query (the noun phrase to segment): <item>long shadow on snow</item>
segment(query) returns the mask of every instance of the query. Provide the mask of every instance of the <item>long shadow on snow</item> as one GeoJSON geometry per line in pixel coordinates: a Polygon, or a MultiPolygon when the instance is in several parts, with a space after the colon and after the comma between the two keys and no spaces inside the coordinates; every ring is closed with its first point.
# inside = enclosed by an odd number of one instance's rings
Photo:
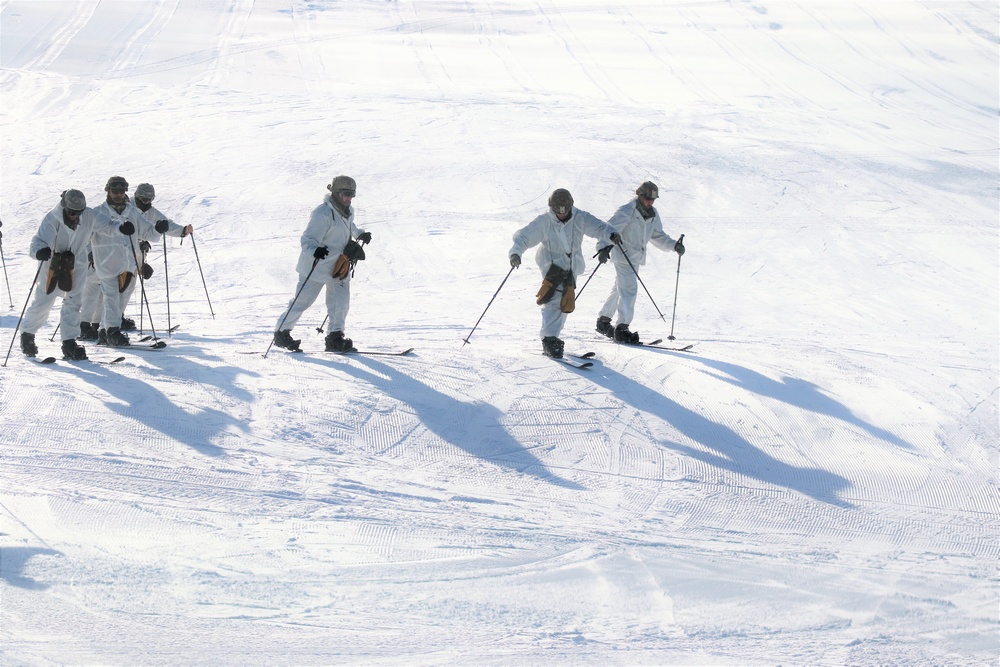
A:
{"type": "Polygon", "coordinates": [[[367,357],[353,356],[352,360],[365,364],[367,369],[350,364],[337,364],[336,369],[367,383],[412,408],[423,425],[443,440],[468,453],[484,460],[565,488],[580,490],[585,488],[570,480],[564,479],[548,471],[542,462],[510,435],[501,422],[503,413],[491,405],[475,402],[465,402],[451,397],[406,374],[391,366],[367,357]]]}
{"type": "MultiPolygon", "coordinates": [[[[83,362],[76,366],[54,366],[52,371],[71,373],[101,389],[120,401],[105,401],[106,407],[111,411],[129,419],[133,419],[207,456],[217,457],[225,455],[224,449],[209,442],[212,438],[225,431],[230,424],[244,430],[246,426],[222,411],[204,409],[194,414],[186,412],[173,403],[168,397],[148,383],[113,372],[113,366],[83,362]]],[[[173,367],[171,377],[198,377],[206,371],[203,367],[181,361],[179,365],[187,364],[198,368],[193,374],[184,375],[173,367]]],[[[172,356],[173,361],[182,358],[172,356]]]]}
{"type": "Polygon", "coordinates": [[[716,452],[711,453],[676,443],[660,443],[668,448],[713,466],[757,479],[763,482],[797,491],[816,500],[840,507],[854,507],[838,497],[838,493],[851,486],[848,479],[822,469],[797,467],[769,456],[725,425],[717,423],[625,376],[606,368],[601,372],[588,376],[619,399],[641,411],[650,413],[671,424],[686,436],[716,452]]]}
{"type": "Polygon", "coordinates": [[[24,571],[28,561],[33,557],[39,555],[62,555],[57,551],[46,548],[12,547],[5,547],[0,550],[0,579],[15,587],[31,590],[43,590],[48,588],[48,584],[40,582],[25,575],[24,571]]]}
{"type": "Polygon", "coordinates": [[[818,386],[805,380],[786,376],[777,381],[744,367],[698,356],[690,358],[726,374],[707,373],[712,377],[749,391],[776,399],[805,410],[829,416],[860,427],[875,437],[892,444],[914,450],[913,445],[885,430],[877,427],[858,417],[846,406],[821,393],[818,386]]]}

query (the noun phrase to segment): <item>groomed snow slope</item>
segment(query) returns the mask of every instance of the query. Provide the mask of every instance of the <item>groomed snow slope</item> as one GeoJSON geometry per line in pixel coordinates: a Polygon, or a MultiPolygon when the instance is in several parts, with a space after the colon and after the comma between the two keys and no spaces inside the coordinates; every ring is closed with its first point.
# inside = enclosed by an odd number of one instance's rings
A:
{"type": "MultiPolygon", "coordinates": [[[[220,0],[0,2],[0,210],[7,281],[0,332],[9,344],[38,265],[26,250],[40,220],[67,187],[81,188],[95,206],[110,175],[156,185],[158,208],[195,229],[195,239],[154,248],[149,300],[156,330],[168,327],[164,274],[170,272],[170,323],[181,325],[161,353],[128,352],[122,364],[32,364],[15,349],[0,373],[0,638],[4,664],[815,665],[982,665],[997,659],[998,459],[998,13],[995,3],[902,0],[533,2],[220,0]],[[641,275],[664,319],[642,291],[633,325],[648,340],[674,332],[695,354],[625,348],[597,339],[592,325],[614,277],[606,267],[596,273],[564,330],[568,350],[598,352],[595,368],[578,372],[540,356],[533,262],[509,278],[467,346],[463,341],[504,278],[511,233],[543,210],[553,188],[569,187],[579,207],[605,219],[647,178],[658,183],[669,234],[685,234],[685,257],[653,251],[641,275]],[[294,288],[298,238],[333,175],[356,177],[358,223],[375,237],[355,277],[348,333],[365,349],[417,349],[406,358],[262,354],[294,288]]],[[[309,351],[322,349],[319,302],[295,331],[309,351]]],[[[43,354],[58,355],[55,312],[39,338],[43,354]]],[[[89,347],[95,361],[115,355],[89,347]]]]}

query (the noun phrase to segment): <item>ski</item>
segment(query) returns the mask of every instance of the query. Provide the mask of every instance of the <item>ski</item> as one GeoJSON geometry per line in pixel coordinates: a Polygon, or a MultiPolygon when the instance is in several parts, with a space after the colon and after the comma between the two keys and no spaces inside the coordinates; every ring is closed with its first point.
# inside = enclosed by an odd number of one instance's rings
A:
{"type": "Polygon", "coordinates": [[[670,347],[649,343],[651,344],[643,344],[638,347],[646,347],[663,350],[669,351],[682,352],[687,352],[691,351],[695,344],[689,344],[682,347],[670,347]]]}
{"type": "Polygon", "coordinates": [[[389,356],[406,356],[413,352],[414,348],[409,348],[405,350],[396,352],[394,351],[388,351],[366,350],[353,349],[342,352],[328,352],[330,353],[342,355],[353,354],[372,355],[389,356]]]}
{"type": "Polygon", "coordinates": [[[58,360],[54,357],[46,357],[42,359],[39,359],[33,356],[26,356],[27,359],[35,363],[45,365],[53,364],[58,360]]]}
{"type": "Polygon", "coordinates": [[[553,357],[543,354],[543,356],[571,367],[578,369],[588,369],[593,366],[593,362],[589,361],[577,361],[563,357],[553,357]]]}
{"type": "Polygon", "coordinates": [[[163,341],[159,341],[151,345],[132,345],[132,344],[123,346],[95,345],[98,348],[111,349],[126,352],[143,352],[162,351],[167,346],[163,341]]]}
{"type": "Polygon", "coordinates": [[[686,345],[682,347],[671,347],[658,344],[662,342],[662,339],[658,339],[649,343],[638,343],[634,344],[630,343],[623,343],[609,339],[606,342],[622,345],[623,347],[644,348],[658,349],[660,350],[680,352],[690,352],[695,345],[694,343],[686,345]]]}

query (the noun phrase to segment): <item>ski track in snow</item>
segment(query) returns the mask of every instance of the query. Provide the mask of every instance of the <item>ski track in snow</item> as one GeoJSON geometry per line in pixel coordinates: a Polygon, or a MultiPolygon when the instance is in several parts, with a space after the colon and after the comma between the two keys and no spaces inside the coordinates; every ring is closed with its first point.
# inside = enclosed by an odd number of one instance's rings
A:
{"type": "MultiPolygon", "coordinates": [[[[11,336],[36,265],[26,252],[38,222],[65,187],[83,187],[93,205],[110,173],[156,184],[158,208],[196,229],[200,261],[187,240],[153,246],[150,308],[165,331],[164,250],[170,258],[171,322],[182,325],[162,352],[124,352],[124,362],[32,364],[15,352],[0,373],[0,631],[3,661],[13,664],[985,664],[998,655],[996,603],[998,419],[997,105],[996,10],[978,4],[797,2],[648,4],[405,2],[351,4],[270,0],[40,3],[2,0],[0,10],[3,249],[12,302],[0,325],[11,336]],[[658,182],[668,233],[687,233],[685,258],[652,250],[643,272],[665,321],[640,289],[635,320],[645,339],[667,336],[677,271],[679,344],[698,341],[693,354],[616,346],[591,331],[614,274],[600,269],[566,325],[567,351],[598,353],[592,369],[574,370],[538,354],[534,262],[513,273],[467,346],[461,342],[504,276],[511,233],[541,211],[553,187],[571,188],[579,207],[606,218],[647,178],[658,182]],[[334,171],[358,177],[357,220],[374,238],[356,272],[349,333],[362,349],[417,350],[404,357],[323,354],[321,299],[296,328],[307,354],[266,349],[272,325],[291,297],[299,233],[334,171]]],[[[59,356],[55,309],[38,336],[42,356],[59,356]]],[[[94,359],[111,360],[118,351],[87,347],[94,359]]]]}

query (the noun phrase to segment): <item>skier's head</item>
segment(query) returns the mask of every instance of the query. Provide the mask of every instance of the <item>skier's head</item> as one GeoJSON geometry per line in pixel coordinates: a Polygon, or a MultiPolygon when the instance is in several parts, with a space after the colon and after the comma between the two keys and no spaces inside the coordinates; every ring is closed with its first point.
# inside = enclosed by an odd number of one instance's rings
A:
{"type": "Polygon", "coordinates": [[[356,195],[356,183],[354,179],[348,176],[340,175],[333,179],[331,184],[326,187],[331,193],[333,201],[340,211],[346,215],[353,199],[356,195]]]}
{"type": "Polygon", "coordinates": [[[124,205],[127,195],[129,185],[125,178],[118,176],[112,176],[108,181],[104,190],[108,193],[108,201],[117,205],[124,205]]]}
{"type": "Polygon", "coordinates": [[[640,200],[644,200],[650,202],[650,206],[658,197],[658,188],[656,184],[650,181],[645,181],[636,189],[636,194],[640,200]]]}
{"type": "Polygon", "coordinates": [[[79,223],[80,217],[86,208],[86,200],[85,196],[80,190],[70,189],[62,193],[61,202],[64,223],[74,231],[79,223]]]}
{"type": "Polygon", "coordinates": [[[640,212],[646,219],[655,215],[653,208],[655,201],[658,197],[658,188],[654,182],[646,181],[639,186],[636,191],[637,198],[636,201],[640,212]]]}
{"type": "Polygon", "coordinates": [[[551,210],[559,220],[564,221],[570,217],[574,201],[572,195],[568,190],[560,188],[553,191],[549,198],[548,203],[551,210]]]}
{"type": "Polygon", "coordinates": [[[64,210],[77,215],[81,214],[86,207],[86,200],[85,196],[80,190],[74,189],[70,189],[63,192],[61,198],[61,204],[64,210]]]}
{"type": "Polygon", "coordinates": [[[149,203],[153,201],[155,197],[155,189],[150,183],[140,183],[137,187],[134,194],[135,199],[149,203]]]}

